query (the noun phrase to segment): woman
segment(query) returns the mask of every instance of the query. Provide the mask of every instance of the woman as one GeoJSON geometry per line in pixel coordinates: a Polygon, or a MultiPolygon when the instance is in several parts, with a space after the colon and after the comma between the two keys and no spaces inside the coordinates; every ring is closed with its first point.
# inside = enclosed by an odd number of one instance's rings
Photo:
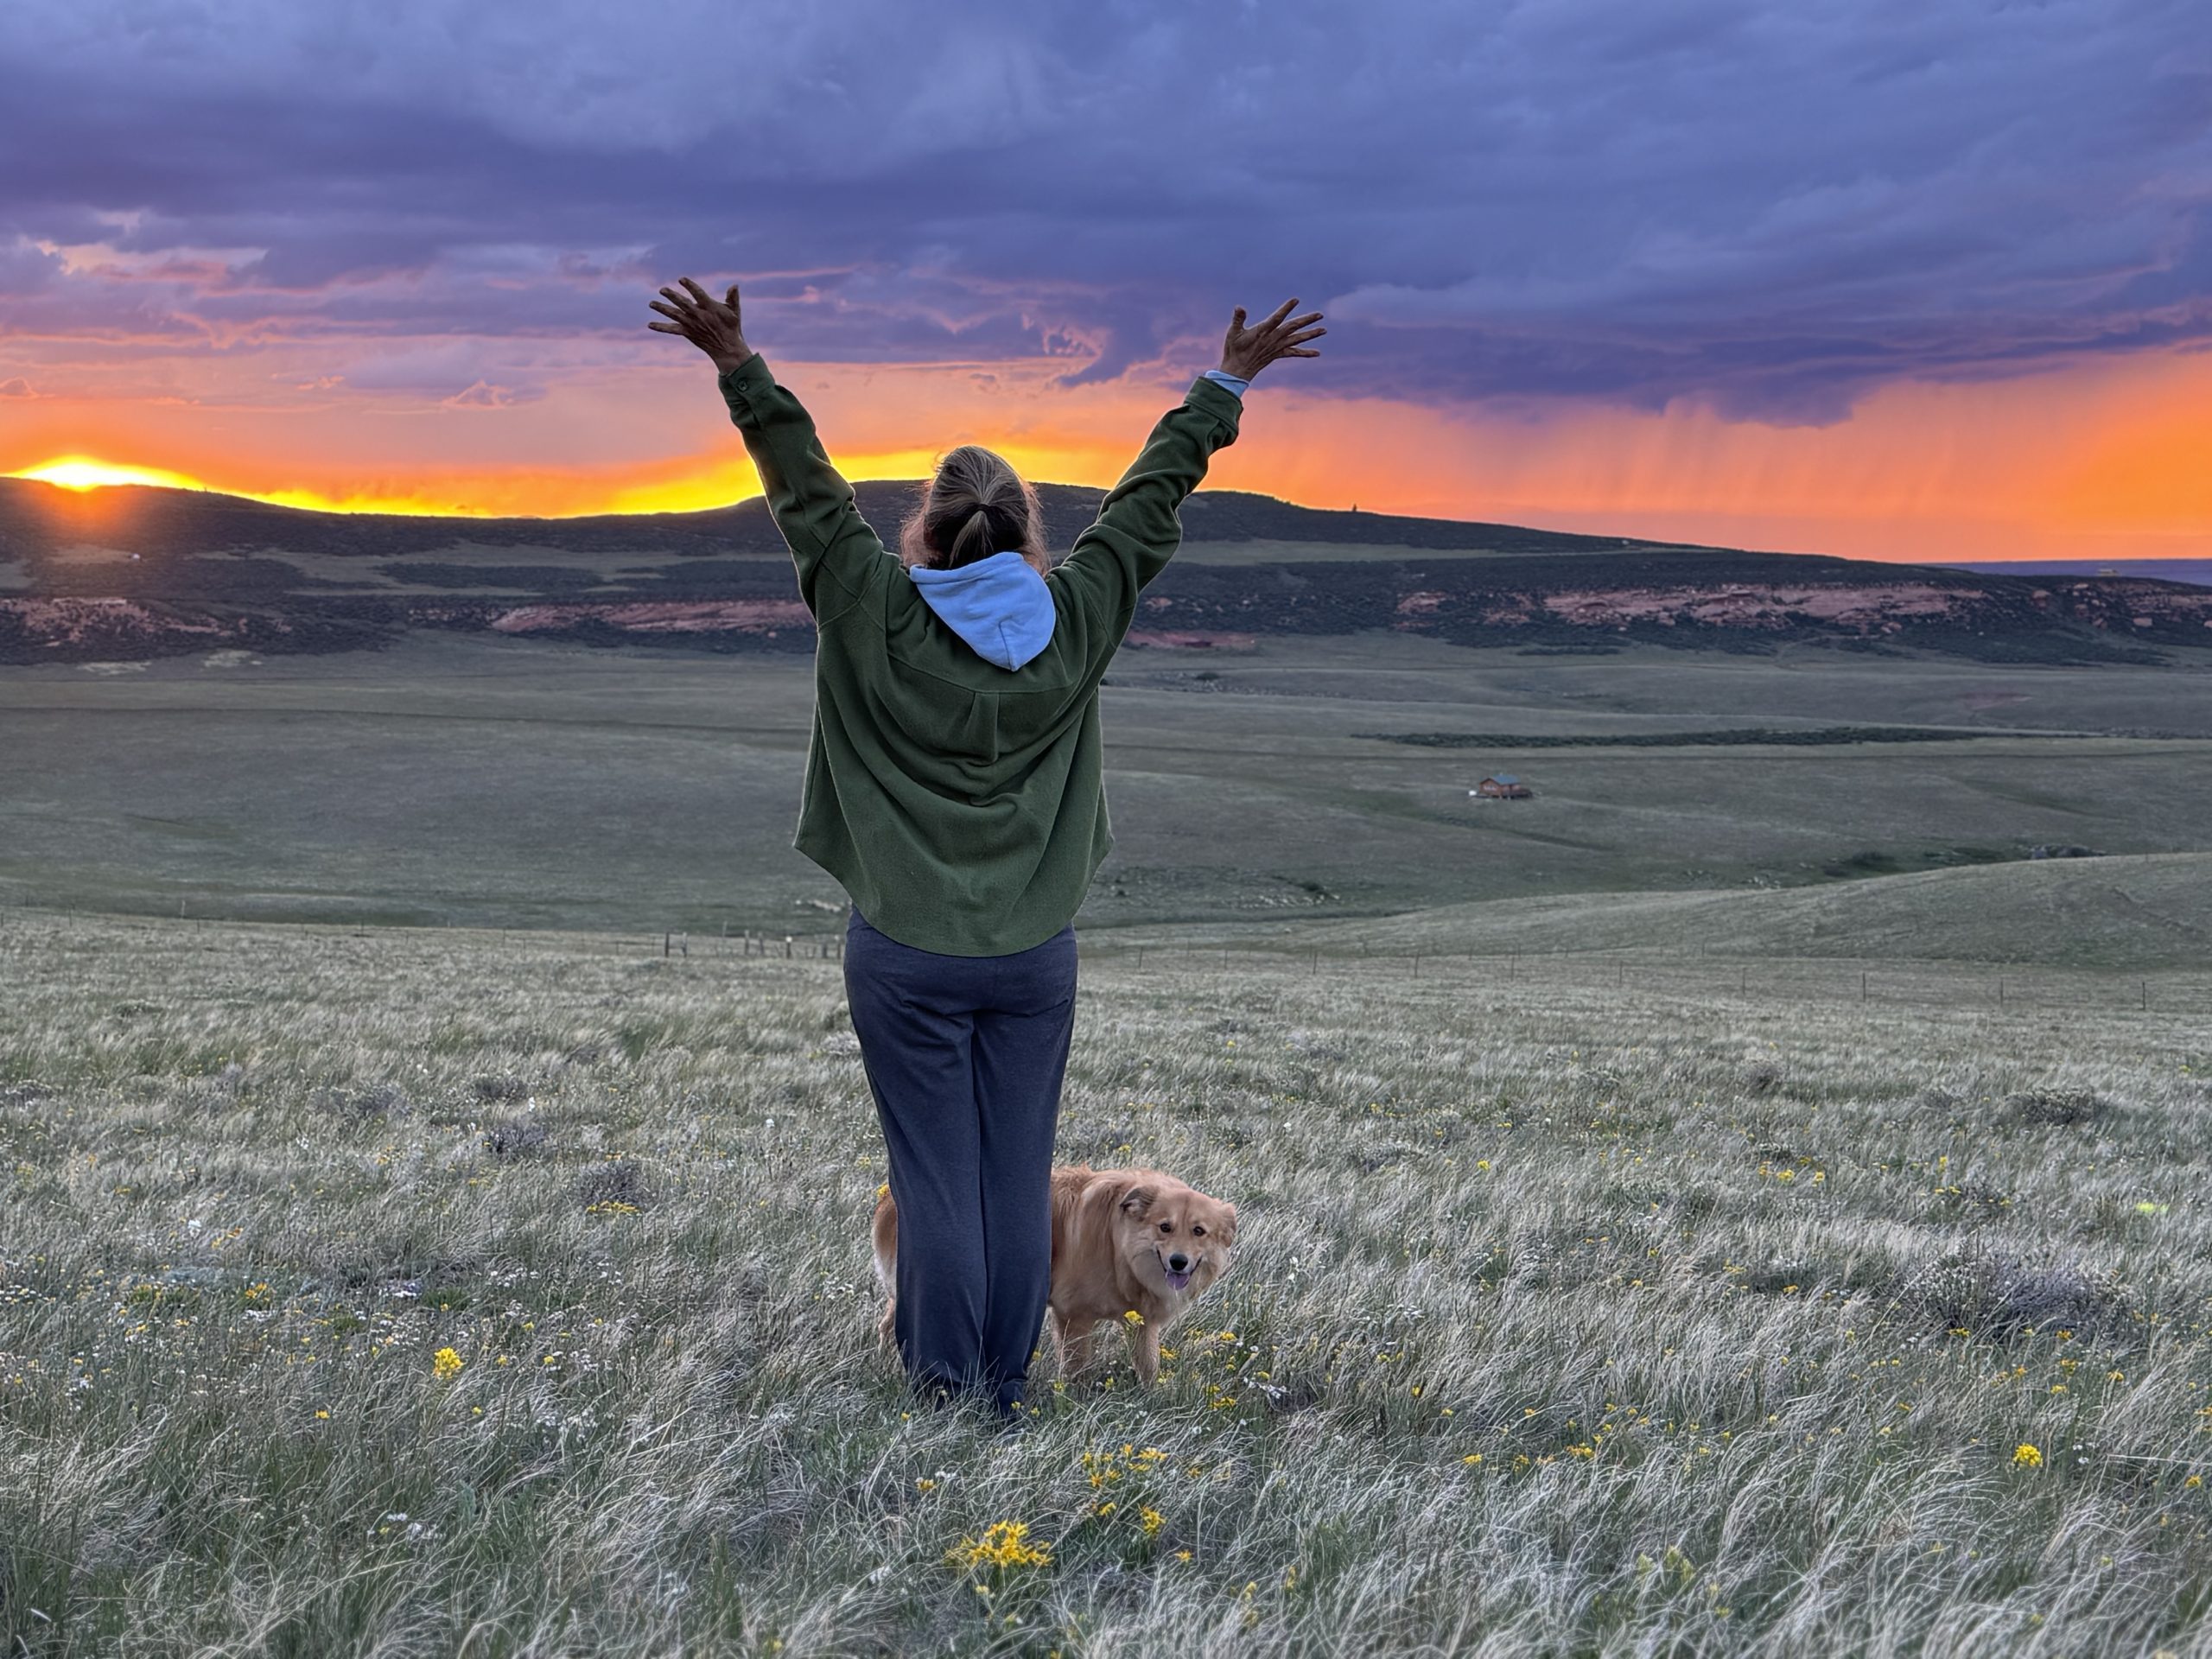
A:
{"type": "Polygon", "coordinates": [[[796,564],[800,593],[817,622],[816,702],[796,847],[841,881],[852,902],[844,967],[850,1012],[884,1135],[899,1221],[895,1336],[909,1377],[934,1395],[978,1389],[1009,1415],[1020,1403],[1050,1287],[1050,1167],[1077,983],[1073,917],[1111,841],[1103,784],[1098,687],[1147,586],[1179,543],[1179,504],[1202,480],[1211,452],[1234,441],[1245,385],[1279,357],[1317,357],[1318,312],[1291,319],[1294,298],[1254,328],[1236,310],[1221,359],[1165,416],[1064,561],[1048,560],[1035,492],[993,452],[965,445],[945,454],[892,556],[857,512],[851,487],[830,462],[806,411],[743,340],[736,286],[720,302],[688,278],[662,290],[650,328],[685,338],[709,355],[796,564]]]}

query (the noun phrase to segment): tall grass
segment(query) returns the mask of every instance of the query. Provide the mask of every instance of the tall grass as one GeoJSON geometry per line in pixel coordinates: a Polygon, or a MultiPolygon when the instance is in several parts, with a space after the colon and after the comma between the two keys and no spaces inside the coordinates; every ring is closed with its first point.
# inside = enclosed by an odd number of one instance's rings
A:
{"type": "Polygon", "coordinates": [[[1161,1387],[1054,1388],[1046,1361],[1027,1433],[914,1407],[874,1349],[865,1224],[883,1163],[834,963],[618,957],[601,940],[129,923],[14,912],[0,920],[0,1634],[10,1654],[1033,1653],[2180,1653],[2212,1643],[2204,1136],[2212,1019],[2112,1008],[2062,1015],[1853,1004],[1558,984],[1094,965],[1087,976],[1061,1135],[1065,1159],[1157,1164],[1241,1206],[1236,1269],[1168,1339],[1161,1387]]]}

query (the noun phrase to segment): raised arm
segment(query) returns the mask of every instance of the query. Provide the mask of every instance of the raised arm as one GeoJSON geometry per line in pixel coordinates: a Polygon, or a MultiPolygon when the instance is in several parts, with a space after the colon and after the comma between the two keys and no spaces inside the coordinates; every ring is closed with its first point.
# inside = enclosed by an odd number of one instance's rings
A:
{"type": "Polygon", "coordinates": [[[851,486],[829,460],[810,417],[796,396],[777,382],[762,359],[743,339],[736,285],[718,302],[689,278],[681,279],[685,294],[667,287],[651,306],[671,321],[648,323],[656,331],[682,335],[707,353],[717,369],[719,386],[760,477],[770,510],[793,556],[802,599],[817,617],[836,613],[865,588],[887,556],[880,540],[858,512],[851,486]]]}
{"type": "MultiPolygon", "coordinates": [[[[1212,452],[1234,442],[1242,406],[1240,393],[1203,374],[1196,379],[1181,404],[1160,418],[1133,466],[1103,499],[1096,521],[1079,536],[1071,554],[1051,574],[1059,595],[1062,623],[1082,630],[1085,653],[1100,673],[1131,626],[1139,594],[1168,563],[1180,544],[1179,505],[1203,479],[1212,452]]],[[[1319,355],[1303,342],[1323,334],[1318,311],[1291,320],[1294,297],[1254,329],[1246,327],[1244,309],[1236,309],[1224,343],[1220,372],[1246,382],[1280,357],[1319,355]]]]}

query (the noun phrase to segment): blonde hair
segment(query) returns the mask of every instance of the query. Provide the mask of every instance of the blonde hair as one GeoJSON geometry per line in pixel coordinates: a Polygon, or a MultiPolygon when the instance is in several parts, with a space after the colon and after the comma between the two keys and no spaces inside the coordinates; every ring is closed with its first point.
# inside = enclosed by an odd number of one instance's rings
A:
{"type": "Polygon", "coordinates": [[[1018,551],[1041,572],[1049,567],[1040,505],[1035,490],[1000,455],[978,445],[961,445],[944,454],[919,499],[901,524],[899,556],[910,567],[955,569],[999,551],[1018,551]]]}

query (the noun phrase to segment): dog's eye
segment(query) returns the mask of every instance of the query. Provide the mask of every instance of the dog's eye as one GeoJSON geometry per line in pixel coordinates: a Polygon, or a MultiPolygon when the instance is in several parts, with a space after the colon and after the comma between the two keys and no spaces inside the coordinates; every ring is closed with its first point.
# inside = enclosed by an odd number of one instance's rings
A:
{"type": "Polygon", "coordinates": [[[1205,1230],[1203,1225],[1194,1224],[1192,1230],[1193,1236],[1205,1236],[1205,1230]]]}
{"type": "Polygon", "coordinates": [[[1173,1230],[1173,1224],[1169,1221],[1162,1221],[1160,1224],[1160,1230],[1164,1234],[1171,1233],[1173,1230]]]}

